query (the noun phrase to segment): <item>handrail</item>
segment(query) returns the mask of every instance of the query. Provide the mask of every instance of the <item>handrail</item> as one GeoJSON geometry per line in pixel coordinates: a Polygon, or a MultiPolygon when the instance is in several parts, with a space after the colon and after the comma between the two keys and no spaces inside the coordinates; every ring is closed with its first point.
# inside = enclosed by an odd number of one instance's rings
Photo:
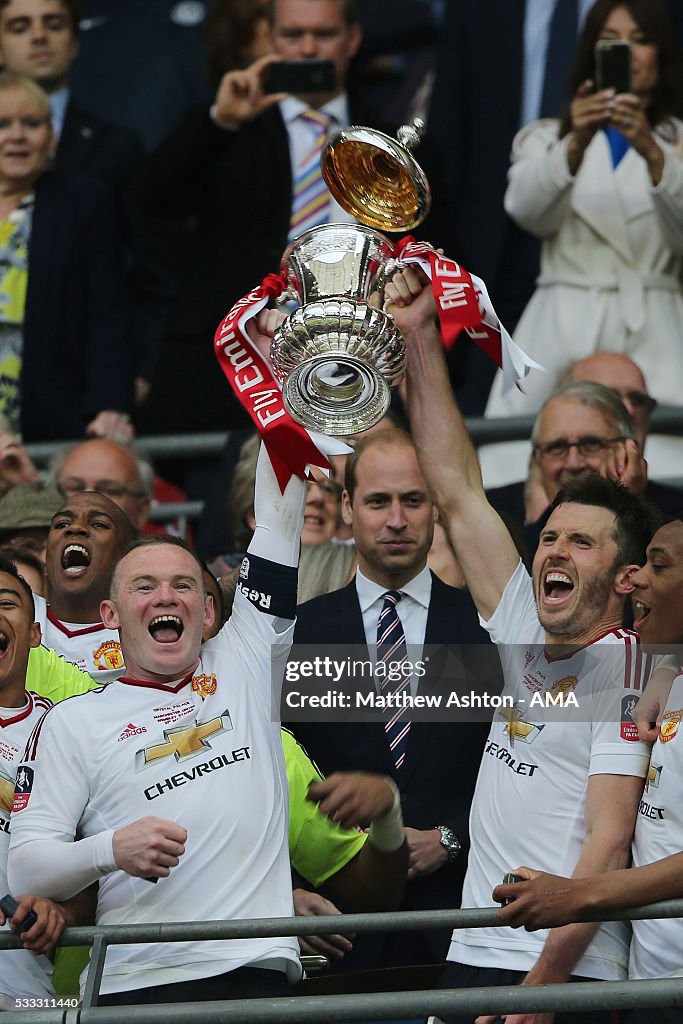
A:
{"type": "MultiPolygon", "coordinates": [[[[221,452],[229,436],[229,432],[207,432],[194,434],[174,435],[150,435],[137,437],[137,443],[152,457],[190,458],[195,456],[214,455],[221,452]]],[[[466,419],[467,428],[475,444],[524,439],[529,439],[535,416],[515,416],[490,419],[483,417],[471,417],[466,419]]],[[[683,436],[683,408],[675,406],[658,406],[650,418],[650,432],[683,436]]],[[[44,465],[55,451],[67,442],[38,442],[27,445],[28,452],[37,464],[44,465]]]]}
{"type": "MultiPolygon", "coordinates": [[[[532,986],[494,987],[463,990],[452,989],[330,996],[299,996],[291,998],[211,1001],[194,1005],[185,1003],[119,1007],[96,1007],[96,1003],[106,950],[109,944],[152,942],[172,942],[332,933],[339,929],[339,917],[294,917],[231,921],[216,921],[75,927],[64,930],[58,946],[93,944],[82,1009],[5,1011],[2,1024],[120,1024],[123,1015],[129,1024],[209,1024],[230,1018],[231,1024],[278,1024],[345,1021],[351,1019],[380,1020],[388,1018],[407,1019],[428,1015],[457,1013],[490,1014],[570,1010],[683,1005],[683,978],[640,981],[587,982],[532,986]]],[[[482,927],[499,926],[495,908],[467,908],[459,910],[415,911],[344,915],[344,928],[357,933],[384,930],[402,931],[449,925],[456,927],[482,927]]],[[[593,915],[591,919],[612,920],[683,917],[683,898],[593,915]]],[[[10,932],[1,932],[0,949],[20,947],[20,938],[10,932]]]]}

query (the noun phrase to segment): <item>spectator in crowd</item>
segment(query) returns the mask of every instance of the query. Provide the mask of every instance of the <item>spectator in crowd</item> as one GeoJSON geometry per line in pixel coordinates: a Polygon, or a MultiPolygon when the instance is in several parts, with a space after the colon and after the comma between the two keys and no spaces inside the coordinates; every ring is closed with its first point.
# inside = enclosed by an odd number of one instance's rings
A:
{"type": "Polygon", "coordinates": [[[35,483],[40,482],[40,475],[30,456],[14,434],[7,430],[0,433],[0,495],[4,494],[12,487],[18,484],[35,483]]]}
{"type": "MultiPolygon", "coordinates": [[[[183,491],[155,474],[153,466],[143,447],[137,444],[131,446],[102,438],[94,438],[79,443],[62,446],[53,453],[48,466],[48,479],[59,493],[55,509],[61,501],[61,497],[87,490],[95,490],[109,497],[124,510],[137,532],[146,534],[165,531],[174,533],[175,523],[160,524],[149,519],[152,506],[172,502],[183,502],[188,499],[183,491]]],[[[38,470],[24,447],[11,434],[0,434],[0,451],[6,451],[5,457],[0,459],[0,493],[4,487],[14,486],[14,482],[39,480],[38,470]]],[[[17,492],[16,509],[22,510],[17,492]]],[[[45,526],[50,525],[47,516],[45,526]]]]}
{"type": "Polygon", "coordinates": [[[18,546],[32,551],[45,565],[47,540],[52,518],[63,500],[63,495],[57,486],[40,482],[14,485],[0,500],[0,541],[4,545],[18,546]]]}
{"type": "Polygon", "coordinates": [[[492,507],[523,525],[525,545],[530,556],[535,552],[541,530],[546,524],[551,504],[560,488],[568,481],[589,469],[619,480],[634,493],[640,494],[666,514],[675,514],[681,504],[681,495],[676,489],[648,480],[647,466],[636,438],[633,422],[618,394],[610,388],[587,380],[579,380],[562,385],[544,404],[536,419],[532,432],[532,457],[527,481],[488,490],[487,495],[492,507]]]}
{"type": "MultiPolygon", "coordinates": [[[[624,703],[632,700],[650,674],[651,657],[633,658],[637,636],[620,629],[625,601],[633,590],[630,577],[643,560],[655,526],[646,506],[620,484],[590,473],[566,484],[557,495],[533,562],[533,579],[528,575],[500,518],[487,501],[476,456],[449,386],[431,289],[420,271],[406,270],[388,286],[388,307],[407,342],[409,413],[420,464],[447,522],[450,536],[483,624],[499,647],[505,675],[505,694],[515,702],[495,714],[479,773],[470,819],[471,850],[462,898],[465,906],[486,906],[492,890],[512,864],[530,862],[577,877],[621,868],[627,863],[633,827],[647,767],[647,749],[622,721],[624,703]],[[566,712],[551,719],[531,703],[531,694],[556,693],[569,686],[583,712],[577,717],[566,712]]],[[[446,987],[564,982],[571,977],[607,979],[624,976],[629,946],[621,924],[579,925],[523,937],[500,929],[461,929],[454,932],[442,983],[446,987]]],[[[557,1021],[583,1021],[584,1014],[560,1014],[557,1021]]],[[[533,1014],[513,1015],[520,1024],[533,1021],[533,1014]]],[[[608,1010],[589,1019],[609,1022],[608,1010]]],[[[459,1024],[471,1016],[447,1017],[459,1024]]]]}
{"type": "Polygon", "coordinates": [[[339,589],[347,584],[353,576],[357,564],[355,545],[327,543],[309,545],[302,548],[299,571],[298,596],[298,604],[303,604],[312,599],[339,589]]]}
{"type": "MultiPolygon", "coordinates": [[[[446,251],[452,252],[467,269],[484,279],[502,322],[513,331],[532,293],[539,263],[539,243],[513,222],[502,205],[513,138],[520,128],[539,117],[557,117],[580,25],[593,0],[518,0],[488,0],[485,4],[462,0],[448,0],[441,29],[434,87],[428,117],[428,137],[438,152],[449,189],[448,219],[444,227],[446,251]]],[[[491,360],[464,334],[448,356],[449,371],[463,415],[483,415],[495,369],[491,360]]]]}
{"type": "Polygon", "coordinates": [[[117,125],[126,125],[141,140],[146,150],[153,149],[175,124],[189,106],[206,99],[209,95],[205,72],[207,19],[216,0],[155,0],[151,3],[134,0],[82,0],[78,58],[72,68],[70,84],[74,101],[117,125]]]}
{"type": "Polygon", "coordinates": [[[65,179],[47,170],[53,141],[48,97],[31,79],[4,71],[0,77],[0,219],[2,226],[0,261],[3,300],[0,312],[0,360],[1,406],[12,430],[31,440],[118,432],[132,399],[132,374],[126,324],[126,300],[122,262],[113,210],[102,187],[93,181],[65,179]]]}
{"type": "MultiPolygon", "coordinates": [[[[501,886],[494,891],[494,900],[512,899],[512,903],[498,914],[503,923],[533,929],[561,926],[581,919],[586,912],[607,911],[683,896],[683,855],[681,851],[681,748],[679,733],[683,695],[683,675],[660,667],[653,678],[664,673],[668,698],[663,700],[659,724],[655,731],[649,769],[636,823],[632,852],[632,867],[585,878],[568,879],[522,867],[514,870],[526,880],[517,887],[501,886]]],[[[633,603],[644,605],[636,625],[643,641],[649,644],[676,645],[683,645],[683,624],[680,612],[680,595],[683,582],[683,522],[680,518],[658,529],[649,545],[646,565],[632,577],[636,590],[633,603]]],[[[675,977],[680,974],[680,950],[683,937],[683,921],[676,919],[633,920],[628,977],[638,979],[675,977]]],[[[676,1024],[680,1015],[678,1009],[628,1009],[621,1014],[624,1024],[676,1024]]]]}
{"type": "Polygon", "coordinates": [[[254,62],[273,51],[268,16],[268,0],[215,0],[206,20],[206,52],[209,83],[214,90],[218,89],[224,75],[230,70],[246,68],[254,62]]]}
{"type": "Polygon", "coordinates": [[[649,395],[646,381],[638,365],[630,357],[614,352],[600,352],[573,362],[559,384],[584,380],[596,382],[617,392],[632,419],[635,439],[641,454],[645,454],[645,446],[650,426],[650,416],[657,405],[656,400],[649,395]]]}
{"type": "MultiPolygon", "coordinates": [[[[474,604],[467,593],[444,584],[426,568],[437,513],[408,435],[395,429],[362,438],[348,459],[342,504],[345,521],[352,525],[358,560],[356,577],[345,587],[298,606],[295,645],[345,645],[340,650],[362,659],[379,644],[379,622],[386,622],[386,606],[394,603],[404,659],[408,648],[412,663],[420,660],[425,645],[486,645],[487,637],[477,622],[474,604]]],[[[400,728],[387,729],[385,718],[378,709],[366,722],[292,721],[291,727],[325,774],[339,770],[364,770],[390,774],[400,789],[410,855],[409,878],[402,909],[437,909],[455,905],[459,899],[468,845],[468,813],[486,729],[477,722],[419,721],[402,720],[400,728]]],[[[446,954],[448,931],[442,929],[359,938],[347,968],[399,966],[438,962],[446,954]]],[[[430,646],[429,670],[423,679],[413,675],[410,693],[443,688],[440,657],[430,646]]],[[[327,913],[325,903],[318,912],[327,913]]]]}
{"type": "MultiPolygon", "coordinates": [[[[254,488],[259,440],[258,435],[254,434],[243,443],[227,497],[227,505],[235,546],[234,552],[223,554],[211,559],[211,569],[220,577],[240,562],[252,536],[255,522],[254,513],[254,488]]],[[[335,531],[339,501],[339,489],[333,477],[306,481],[306,502],[301,540],[302,546],[330,543],[335,531]]]]}
{"type": "Polygon", "coordinates": [[[47,544],[47,577],[49,602],[36,596],[36,613],[45,644],[97,679],[100,684],[119,677],[125,671],[118,632],[105,625],[101,618],[100,605],[108,596],[110,575],[114,565],[136,534],[131,522],[122,510],[108,496],[92,491],[82,491],[65,499],[51,521],[47,544]]]}
{"type": "MultiPolygon", "coordinates": [[[[39,84],[49,96],[53,134],[54,166],[65,177],[87,175],[111,189],[116,201],[120,232],[129,250],[130,271],[128,275],[131,296],[135,303],[135,315],[128,327],[134,336],[136,387],[139,398],[148,389],[154,366],[170,293],[169,279],[161,264],[160,242],[130,197],[132,182],[144,154],[139,139],[130,129],[103,119],[90,109],[83,109],[72,97],[69,82],[70,72],[79,51],[79,26],[81,6],[79,0],[3,0],[0,4],[0,57],[5,69],[27,76],[39,84]]],[[[131,423],[120,419],[115,425],[91,431],[98,436],[118,436],[118,440],[129,440],[132,435],[131,423]]],[[[55,433],[54,437],[72,436],[55,433]]],[[[87,102],[92,104],[92,91],[87,102]]]]}
{"type": "Polygon", "coordinates": [[[96,491],[107,496],[124,511],[138,533],[142,533],[147,523],[154,486],[154,471],[149,459],[140,452],[114,441],[102,439],[93,439],[58,450],[51,459],[48,471],[50,480],[55,481],[65,496],[69,497],[84,491],[96,491]]]}
{"type": "Polygon", "coordinates": [[[17,570],[36,596],[45,597],[46,580],[45,575],[45,566],[34,552],[27,548],[7,546],[0,542],[0,555],[6,560],[10,561],[16,566],[17,570]]]}
{"type": "MultiPolygon", "coordinates": [[[[600,350],[619,351],[637,360],[656,400],[680,406],[683,381],[680,334],[683,306],[680,281],[683,251],[683,124],[674,117],[683,81],[683,69],[670,16],[660,0],[598,0],[587,16],[571,77],[571,101],[560,121],[541,120],[523,129],[515,139],[505,207],[522,228],[542,238],[542,266],[536,289],[515,332],[515,340],[548,371],[530,376],[522,391],[502,393],[502,376],[496,378],[485,414],[494,417],[535,412],[554,387],[569,359],[578,359],[600,350]],[[633,91],[616,95],[613,88],[597,89],[595,46],[601,38],[630,43],[633,91]]],[[[508,447],[481,451],[483,475],[488,485],[509,479],[513,468],[508,447]]],[[[675,461],[669,458],[668,476],[675,472],[675,461]]]]}
{"type": "Polygon", "coordinates": [[[159,373],[143,413],[142,428],[153,433],[169,430],[179,367],[183,367],[184,427],[187,431],[248,426],[246,415],[232,395],[227,401],[221,373],[208,343],[226,310],[268,273],[277,270],[289,238],[318,223],[351,219],[323,190],[322,178],[315,181],[315,213],[307,218],[302,212],[302,190],[296,188],[297,171],[312,147],[321,148],[329,132],[351,125],[373,123],[373,118],[347,87],[348,68],[362,38],[354,3],[344,0],[272,0],[268,3],[271,55],[259,59],[243,70],[229,70],[222,78],[213,103],[191,111],[148,159],[142,190],[147,209],[156,216],[185,223],[176,307],[171,317],[159,373]],[[336,84],[332,93],[292,96],[264,91],[269,66],[276,60],[329,59],[335,64],[336,84]],[[311,119],[323,117],[328,127],[311,119]]]}
{"type": "MultiPolygon", "coordinates": [[[[671,455],[678,443],[676,438],[651,431],[651,415],[657,406],[657,401],[649,393],[646,380],[638,364],[629,357],[620,353],[608,352],[599,352],[574,362],[566,373],[566,380],[591,380],[612,388],[619,394],[633,420],[635,440],[648,459],[649,475],[659,475],[667,465],[674,470],[667,474],[674,478],[678,475],[678,465],[671,467],[671,455]],[[646,439],[649,444],[645,450],[646,439]]],[[[658,482],[651,481],[652,487],[663,488],[656,501],[664,509],[668,509],[673,497],[671,489],[658,482]]],[[[679,499],[676,511],[682,505],[679,499]]],[[[565,383],[564,376],[559,383],[565,383]]]]}
{"type": "MultiPolygon", "coordinates": [[[[51,704],[49,700],[26,690],[26,675],[29,652],[40,645],[40,630],[35,621],[33,601],[29,584],[18,574],[14,565],[3,556],[0,560],[0,591],[2,595],[0,626],[3,636],[3,657],[0,661],[0,704],[4,710],[0,724],[3,753],[2,794],[0,801],[0,887],[4,893],[12,891],[7,884],[7,858],[9,843],[9,827],[15,783],[23,749],[33,729],[51,704]]],[[[46,955],[60,936],[65,924],[78,924],[79,898],[64,906],[27,893],[18,898],[18,906],[11,920],[13,931],[21,933],[24,948],[20,950],[5,950],[0,961],[0,1009],[15,1010],[21,998],[48,999],[54,995],[52,984],[52,964],[46,955]],[[31,911],[36,915],[35,923],[23,931],[21,926],[31,911]]],[[[8,916],[0,910],[0,924],[5,925],[8,916]]]]}
{"type": "MultiPolygon", "coordinates": [[[[57,895],[79,890],[99,879],[97,919],[124,924],[148,916],[156,920],[198,920],[292,915],[284,767],[279,727],[270,716],[272,674],[282,670],[293,628],[299,536],[303,517],[304,487],[294,476],[282,495],[264,449],[257,470],[256,507],[257,527],[244,563],[232,615],[222,632],[202,646],[202,632],[214,618],[199,564],[183,543],[169,537],[149,538],[133,546],[117,565],[109,599],[102,606],[107,626],[119,630],[129,680],[57,706],[43,720],[35,752],[31,801],[14,817],[8,883],[19,892],[35,877],[41,890],[57,895]],[[189,781],[180,788],[165,778],[181,756],[189,781]],[[167,739],[171,720],[185,735],[183,751],[167,739]],[[201,694],[191,688],[191,680],[202,676],[208,684],[201,694]],[[54,808],[47,829],[43,799],[54,808]],[[149,885],[151,877],[164,879],[161,885],[149,885]],[[234,779],[226,788],[225,771],[234,779]],[[274,642],[281,652],[273,661],[274,642]]],[[[300,972],[296,944],[292,939],[278,938],[120,947],[108,951],[100,1002],[105,1005],[206,1000],[254,995],[282,995],[300,972]]],[[[342,812],[329,780],[315,790],[328,813],[339,811],[344,824],[355,824],[353,806],[342,812]]]]}

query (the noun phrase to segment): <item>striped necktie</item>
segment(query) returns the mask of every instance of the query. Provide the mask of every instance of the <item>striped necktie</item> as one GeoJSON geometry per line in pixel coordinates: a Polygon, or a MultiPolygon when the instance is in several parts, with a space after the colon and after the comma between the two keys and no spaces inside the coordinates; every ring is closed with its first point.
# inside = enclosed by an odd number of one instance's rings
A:
{"type": "Polygon", "coordinates": [[[327,222],[330,196],[320,170],[320,159],[322,150],[327,140],[331,122],[329,116],[317,110],[306,110],[298,116],[315,130],[315,140],[298,165],[294,182],[291,220],[288,240],[289,242],[307,230],[327,222]]]}
{"type": "MultiPolygon", "coordinates": [[[[384,596],[384,603],[378,620],[377,637],[377,666],[381,664],[392,667],[391,677],[389,672],[377,671],[379,691],[382,696],[396,695],[410,690],[410,676],[404,676],[399,667],[407,660],[406,642],[403,627],[397,611],[397,604],[403,596],[400,591],[387,591],[384,596]]],[[[399,706],[390,706],[385,715],[385,731],[396,768],[400,769],[404,762],[408,735],[411,723],[409,710],[399,706]]]]}

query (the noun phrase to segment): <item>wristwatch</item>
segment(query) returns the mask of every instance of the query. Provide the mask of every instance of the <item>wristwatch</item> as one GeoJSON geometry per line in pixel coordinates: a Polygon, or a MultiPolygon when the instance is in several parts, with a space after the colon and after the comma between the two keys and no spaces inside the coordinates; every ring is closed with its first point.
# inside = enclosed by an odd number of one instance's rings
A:
{"type": "Polygon", "coordinates": [[[460,853],[462,848],[462,844],[455,834],[448,826],[442,825],[434,826],[441,834],[440,844],[445,848],[449,862],[454,862],[460,853]]]}

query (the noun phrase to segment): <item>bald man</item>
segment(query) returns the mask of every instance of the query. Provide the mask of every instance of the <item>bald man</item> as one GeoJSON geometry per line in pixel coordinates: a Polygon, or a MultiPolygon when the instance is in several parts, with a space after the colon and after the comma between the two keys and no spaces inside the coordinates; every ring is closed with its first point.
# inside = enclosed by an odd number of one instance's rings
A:
{"type": "Polygon", "coordinates": [[[136,455],[130,448],[111,440],[93,439],[78,444],[58,454],[52,461],[50,467],[50,477],[57,482],[66,496],[86,491],[96,491],[107,496],[125,512],[137,533],[141,533],[147,521],[151,501],[153,474],[151,465],[144,459],[136,455]]]}

